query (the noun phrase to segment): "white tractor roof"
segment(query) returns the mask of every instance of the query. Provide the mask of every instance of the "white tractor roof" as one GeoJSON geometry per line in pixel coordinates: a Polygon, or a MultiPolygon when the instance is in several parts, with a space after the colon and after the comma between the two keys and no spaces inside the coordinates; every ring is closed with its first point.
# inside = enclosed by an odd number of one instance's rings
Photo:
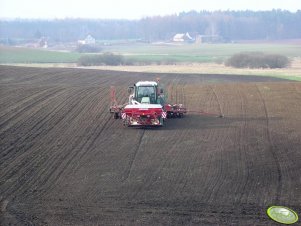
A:
{"type": "Polygon", "coordinates": [[[140,81],[136,83],[136,86],[157,86],[157,82],[151,81],[140,81]]]}
{"type": "Polygon", "coordinates": [[[162,105],[158,104],[130,104],[128,105],[127,105],[123,108],[126,109],[138,109],[142,110],[155,109],[162,109],[162,105]]]}

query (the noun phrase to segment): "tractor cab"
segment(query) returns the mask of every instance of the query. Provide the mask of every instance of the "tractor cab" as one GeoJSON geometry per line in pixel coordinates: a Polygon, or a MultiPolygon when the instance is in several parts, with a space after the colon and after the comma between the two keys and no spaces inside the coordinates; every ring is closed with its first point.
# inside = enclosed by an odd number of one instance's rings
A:
{"type": "Polygon", "coordinates": [[[132,93],[130,97],[130,103],[132,99],[133,100],[134,100],[141,104],[159,104],[163,105],[164,104],[163,97],[163,89],[159,90],[157,82],[149,81],[140,81],[142,82],[138,82],[133,86],[135,87],[129,87],[129,92],[132,93]]]}
{"type": "Polygon", "coordinates": [[[135,94],[135,98],[139,103],[146,104],[155,104],[157,103],[156,99],[157,100],[156,86],[137,86],[135,94]]]}

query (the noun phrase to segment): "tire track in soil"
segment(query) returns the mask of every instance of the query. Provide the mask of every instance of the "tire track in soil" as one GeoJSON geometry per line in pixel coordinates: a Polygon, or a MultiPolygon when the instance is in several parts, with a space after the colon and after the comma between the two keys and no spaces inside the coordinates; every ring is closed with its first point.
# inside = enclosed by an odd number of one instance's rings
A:
{"type": "MultiPolygon", "coordinates": [[[[156,182],[162,173],[162,169],[167,168],[169,168],[174,165],[179,158],[181,158],[187,154],[181,150],[177,152],[177,146],[183,142],[182,137],[184,137],[183,134],[189,133],[189,129],[185,128],[180,131],[172,131],[168,134],[170,137],[169,142],[166,143],[167,151],[165,154],[165,159],[162,163],[160,167],[157,168],[154,172],[152,176],[149,180],[149,184],[147,182],[145,187],[151,186],[151,184],[156,182]],[[175,137],[178,137],[179,139],[174,140],[175,137]]],[[[175,87],[176,93],[176,104],[184,104],[184,106],[187,107],[185,104],[187,103],[186,100],[185,83],[180,84],[181,80],[177,79],[172,88],[175,87]]],[[[176,186],[178,184],[182,184],[183,180],[187,181],[187,177],[185,177],[185,176],[189,170],[192,164],[191,165],[186,167],[182,170],[179,170],[179,172],[176,178],[175,186],[170,189],[172,189],[174,193],[178,191],[184,187],[182,186],[176,186]]],[[[172,124],[173,124],[176,119],[170,119],[166,122],[172,124]]],[[[162,155],[159,149],[158,154],[158,155],[162,155]]]]}
{"type": "Polygon", "coordinates": [[[142,129],[142,133],[141,131],[140,136],[138,142],[138,143],[134,151],[133,155],[130,159],[130,161],[128,169],[125,174],[125,176],[122,181],[123,183],[128,180],[131,175],[132,169],[134,165],[136,158],[142,143],[143,138],[145,133],[145,129],[142,129]]]}
{"type": "MultiPolygon", "coordinates": [[[[186,167],[185,168],[184,170],[179,171],[179,173],[177,177],[177,181],[175,184],[179,186],[174,186],[174,193],[183,191],[185,188],[188,182],[189,178],[190,177],[186,175],[189,175],[190,170],[194,168],[195,164],[196,164],[197,158],[193,158],[194,161],[186,167]]],[[[168,154],[166,157],[166,161],[164,163],[162,168],[166,166],[169,161],[170,166],[171,164],[172,166],[177,159],[176,157],[178,157],[178,159],[183,159],[181,158],[185,157],[186,153],[185,151],[180,151],[179,154],[173,158],[169,158],[168,154]],[[180,154],[182,154],[183,155],[178,155],[180,154]]],[[[180,104],[184,104],[185,107],[187,107],[185,104],[187,103],[186,98],[185,85],[184,83],[181,87],[181,103],[177,103],[180,104]]],[[[182,129],[181,132],[176,132],[177,136],[181,139],[178,139],[177,143],[181,143],[184,136],[182,135],[185,134],[189,134],[190,132],[189,128],[185,128],[187,129],[182,129]]],[[[169,152],[170,156],[172,152],[169,152]]],[[[177,145],[175,144],[174,144],[175,146],[177,145]]]]}
{"type": "Polygon", "coordinates": [[[215,177],[212,177],[209,181],[209,182],[206,186],[208,191],[204,193],[204,198],[205,202],[214,204],[217,197],[215,196],[219,195],[219,192],[224,182],[229,175],[228,175],[224,173],[228,171],[226,167],[228,163],[226,161],[227,157],[224,153],[225,148],[224,150],[223,144],[227,143],[228,139],[229,141],[228,131],[226,131],[224,136],[219,136],[219,144],[215,147],[219,150],[218,153],[218,157],[214,156],[213,158],[218,161],[218,167],[216,164],[210,165],[211,170],[213,167],[213,170],[215,177]]]}
{"type": "MultiPolygon", "coordinates": [[[[191,147],[190,155],[192,160],[183,170],[179,170],[179,172],[177,176],[177,180],[173,189],[174,193],[179,195],[180,197],[183,196],[185,189],[189,183],[192,188],[194,186],[194,182],[191,180],[190,175],[191,177],[190,172],[195,169],[198,164],[198,152],[194,150],[194,147],[191,147]]],[[[164,167],[168,164],[172,165],[177,161],[180,159],[183,159],[188,156],[186,151],[180,150],[177,156],[173,156],[173,158],[169,158],[169,156],[167,156],[166,160],[163,166],[164,167]]],[[[181,130],[181,132],[177,132],[175,136],[176,137],[177,136],[181,139],[177,139],[178,141],[175,145],[176,147],[178,142],[182,142],[183,137],[187,136],[187,134],[191,134],[188,137],[194,138],[193,133],[190,129],[191,128],[186,128],[181,130]]],[[[183,104],[187,104],[187,93],[185,90],[185,84],[183,84],[181,90],[181,99],[183,102],[183,104]]],[[[202,92],[199,93],[199,98],[197,98],[198,101],[197,106],[201,106],[202,104],[202,92]]],[[[206,99],[208,99],[208,95],[205,95],[206,99]]],[[[183,105],[187,107],[189,106],[183,105]]]]}
{"type": "MultiPolygon", "coordinates": [[[[192,140],[194,140],[194,133],[187,126],[187,128],[176,131],[172,134],[170,134],[171,138],[170,146],[166,155],[165,160],[162,165],[158,170],[156,178],[158,178],[163,168],[169,168],[176,164],[182,159],[187,158],[188,152],[190,157],[192,160],[189,165],[182,166],[182,170],[178,170],[177,176],[175,176],[176,180],[174,182],[174,186],[170,188],[170,192],[176,196],[183,197],[187,185],[190,189],[195,186],[195,182],[191,180],[190,176],[191,176],[190,172],[196,168],[198,164],[198,151],[194,150],[194,147],[189,148],[189,145],[187,151],[181,150],[177,150],[177,148],[172,148],[179,146],[183,141],[183,137],[191,137],[192,140]],[[175,136],[177,141],[174,141],[175,136]]],[[[187,95],[192,95],[194,101],[197,101],[197,105],[195,102],[193,104],[194,108],[199,109],[199,105],[201,109],[204,101],[202,101],[202,97],[211,99],[213,95],[203,95],[202,92],[198,93],[193,93],[185,92],[184,86],[181,91],[181,100],[188,104],[187,106],[189,110],[189,103],[185,100],[187,100],[187,95]],[[196,100],[194,100],[196,95],[197,94],[196,100]]],[[[193,87],[189,86],[187,91],[193,87]]],[[[203,87],[207,93],[207,88],[203,87]]],[[[171,121],[170,123],[175,123],[171,121]]],[[[149,182],[149,187],[151,184],[149,182]]]]}
{"type": "MultiPolygon", "coordinates": [[[[172,166],[183,154],[183,152],[181,156],[181,150],[177,152],[177,145],[181,143],[181,140],[179,139],[176,141],[171,140],[173,139],[168,139],[167,143],[166,141],[166,146],[168,146],[168,148],[163,154],[159,148],[156,152],[152,150],[147,149],[147,151],[151,151],[152,156],[150,160],[150,158],[146,158],[146,161],[150,161],[153,162],[155,158],[157,160],[159,155],[160,157],[160,162],[155,162],[156,167],[152,167],[152,170],[150,171],[146,174],[141,174],[139,175],[143,177],[143,183],[139,185],[139,184],[134,186],[131,190],[130,194],[125,195],[126,198],[132,200],[139,199],[139,194],[140,192],[143,196],[143,192],[145,189],[149,189],[156,184],[159,179],[160,181],[160,176],[162,173],[162,169],[166,167],[168,168],[172,166]]],[[[176,189],[176,186],[174,186],[170,188],[169,192],[173,193],[176,189]]],[[[169,134],[169,136],[171,136],[175,135],[176,137],[175,133],[169,134]]],[[[185,171],[179,171],[179,175],[180,175],[185,171]]],[[[143,167],[143,163],[139,165],[141,166],[139,167],[143,167]]],[[[179,177],[176,178],[179,179],[179,177]]],[[[186,169],[185,172],[187,171],[186,169]]]]}
{"type": "MultiPolygon", "coordinates": [[[[212,144],[210,148],[205,146],[205,149],[209,153],[203,156],[207,159],[202,159],[201,162],[206,166],[206,172],[204,172],[204,182],[206,185],[202,188],[203,192],[199,195],[201,200],[206,203],[215,203],[217,199],[224,198],[224,196],[220,197],[221,195],[221,189],[226,186],[224,181],[231,179],[232,175],[228,175],[227,173],[229,162],[229,158],[227,154],[224,154],[228,147],[224,147],[231,139],[231,128],[227,126],[228,127],[223,128],[223,126],[219,129],[210,129],[205,135],[205,140],[209,140],[212,144]],[[212,154],[209,150],[213,150],[212,154]]],[[[222,112],[221,109],[223,109],[221,103],[225,104],[228,100],[227,98],[222,102],[217,94],[213,88],[209,85],[206,87],[209,104],[205,109],[208,111],[216,111],[213,109],[218,109],[218,111],[222,112]]],[[[219,89],[220,93],[228,98],[227,90],[219,89]]],[[[229,123],[229,119],[225,118],[222,123],[222,125],[226,125],[229,123]]],[[[233,109],[232,102],[225,109],[229,114],[229,109],[227,108],[233,109]]],[[[213,116],[204,116],[205,121],[207,117],[211,118],[213,116]]],[[[196,192],[200,193],[197,189],[196,192]]]]}
{"type": "MultiPolygon", "coordinates": [[[[181,144],[182,140],[177,138],[177,142],[169,138],[169,142],[166,142],[166,147],[168,147],[166,151],[162,154],[160,149],[158,149],[156,153],[153,153],[153,158],[156,159],[160,156],[160,162],[156,168],[151,173],[149,172],[145,178],[145,183],[139,188],[134,192],[133,198],[137,197],[138,193],[148,188],[157,183],[158,180],[160,180],[161,176],[164,175],[163,169],[169,169],[180,159],[184,156],[185,156],[186,152],[176,147],[181,144]]],[[[169,191],[174,194],[179,191],[178,188],[177,184],[179,184],[181,180],[184,180],[188,170],[189,170],[190,166],[185,166],[187,167],[182,167],[181,170],[178,170],[178,174],[175,178],[174,185],[173,187],[170,187],[169,191]]],[[[186,129],[185,129],[180,132],[174,133],[170,133],[169,136],[172,137],[180,137],[185,133],[186,129]]]]}
{"type": "MultiPolygon", "coordinates": [[[[241,109],[241,114],[237,116],[240,120],[236,131],[236,139],[237,153],[238,161],[232,164],[239,164],[238,178],[240,182],[237,187],[234,188],[237,195],[235,198],[235,203],[246,203],[255,202],[259,205],[267,205],[269,199],[275,197],[265,196],[265,197],[261,195],[268,193],[272,188],[267,181],[261,179],[270,176],[268,166],[264,167],[263,164],[270,160],[273,164],[274,158],[270,155],[267,142],[268,138],[267,137],[266,126],[258,120],[266,120],[265,114],[261,102],[255,82],[251,85],[240,84],[237,88],[238,93],[237,100],[240,99],[241,109]],[[258,195],[254,196],[257,191],[258,195]],[[253,120],[255,116],[257,120],[253,120]],[[258,169],[262,166],[261,170],[258,169]]],[[[277,180],[277,173],[276,178],[277,180]]]]}
{"type": "Polygon", "coordinates": [[[224,115],[221,107],[221,103],[220,102],[217,94],[212,86],[209,86],[211,89],[215,97],[219,107],[219,112],[222,117],[224,115]]]}
{"type": "Polygon", "coordinates": [[[237,193],[239,197],[238,196],[234,203],[241,203],[245,192],[247,187],[250,176],[250,166],[246,167],[243,165],[248,163],[246,163],[247,155],[246,150],[243,146],[243,142],[245,137],[247,136],[246,132],[248,127],[246,106],[247,106],[246,102],[247,100],[246,96],[241,92],[242,85],[241,84],[238,88],[238,94],[240,98],[240,104],[241,102],[240,108],[243,119],[243,124],[240,128],[238,139],[237,137],[239,149],[238,147],[240,161],[237,161],[240,163],[240,167],[237,168],[241,169],[245,169],[244,170],[241,174],[242,179],[240,184],[236,190],[235,193],[237,193]],[[244,164],[241,163],[243,160],[244,164]]]}
{"type": "MultiPolygon", "coordinates": [[[[202,86],[202,91],[198,93],[198,97],[197,98],[192,104],[196,107],[195,111],[210,111],[211,107],[211,103],[216,102],[216,97],[213,92],[211,87],[208,85],[204,86],[202,86]],[[209,107],[208,105],[209,102],[209,107]]],[[[207,176],[208,180],[207,181],[206,187],[211,186],[216,178],[215,177],[211,177],[209,176],[209,172],[213,173],[213,175],[217,174],[213,172],[217,171],[217,167],[212,167],[212,163],[211,165],[212,159],[211,154],[208,155],[210,156],[205,156],[203,157],[207,157],[207,162],[209,162],[209,166],[208,164],[209,169],[214,169],[209,171],[208,170],[207,176]]],[[[186,181],[184,185],[183,190],[187,187],[193,189],[193,193],[197,193],[199,189],[195,186],[195,182],[190,180],[189,181],[186,177],[186,181]]],[[[215,134],[211,131],[213,130],[210,130],[204,134],[204,139],[206,140],[210,140],[210,138],[215,136],[215,134]]],[[[205,187],[204,189],[204,197],[208,197],[208,193],[205,187]]],[[[201,114],[199,115],[203,117],[201,114]]]]}
{"type": "MultiPolygon", "coordinates": [[[[233,179],[234,175],[228,173],[231,168],[229,169],[232,165],[231,161],[233,160],[228,153],[229,147],[233,146],[233,127],[225,125],[230,125],[231,121],[231,117],[227,117],[222,119],[225,127],[217,130],[211,130],[211,139],[212,144],[210,148],[215,152],[209,153],[208,160],[208,169],[205,177],[207,178],[205,182],[206,184],[203,189],[203,193],[201,196],[201,200],[206,203],[211,204],[217,204],[217,205],[221,202],[234,202],[228,199],[232,197],[224,194],[228,190],[222,190],[222,188],[230,189],[229,188],[226,183],[227,183],[233,179]]],[[[224,98],[222,102],[224,104],[226,113],[230,115],[237,111],[236,102],[231,101],[236,95],[232,91],[230,92],[226,87],[218,91],[223,95],[220,95],[224,98]]],[[[209,87],[212,92],[214,97],[213,101],[218,104],[218,108],[222,109],[220,100],[216,98],[217,93],[214,94],[211,86],[209,84],[209,87]]]]}
{"type": "MultiPolygon", "coordinates": [[[[300,195],[294,195],[294,190],[297,190],[301,183],[300,173],[298,169],[301,169],[301,157],[299,149],[300,145],[295,143],[300,143],[300,127],[301,123],[300,118],[300,97],[300,93],[297,93],[294,86],[299,86],[301,83],[295,83],[288,83],[280,86],[279,84],[272,84],[268,86],[271,89],[261,89],[265,96],[267,107],[269,111],[272,145],[273,143],[274,152],[277,153],[277,158],[279,161],[281,172],[281,190],[279,200],[283,205],[293,205],[293,203],[299,203],[295,200],[301,200],[300,195]],[[281,114],[277,111],[280,107],[282,110],[281,114]]],[[[277,178],[277,173],[272,175],[277,178]]],[[[277,187],[277,180],[274,189],[277,187]]]]}
{"type": "Polygon", "coordinates": [[[186,94],[185,89],[185,85],[183,85],[182,90],[182,103],[180,103],[184,105],[184,107],[186,107],[186,97],[185,92],[186,94]]]}
{"type": "Polygon", "coordinates": [[[264,108],[264,112],[266,119],[266,126],[267,136],[269,144],[269,151],[271,154],[275,162],[277,168],[278,180],[278,184],[276,190],[275,204],[278,204],[279,202],[282,189],[282,175],[280,163],[276,153],[275,153],[272,142],[271,137],[270,130],[270,126],[268,110],[267,111],[266,103],[258,86],[258,84],[256,84],[256,88],[258,92],[259,96],[264,108]]]}

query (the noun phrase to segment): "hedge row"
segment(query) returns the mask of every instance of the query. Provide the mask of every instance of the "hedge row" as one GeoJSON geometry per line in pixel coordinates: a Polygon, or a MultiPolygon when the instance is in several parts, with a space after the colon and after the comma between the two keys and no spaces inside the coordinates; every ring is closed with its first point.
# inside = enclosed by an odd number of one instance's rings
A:
{"type": "Polygon", "coordinates": [[[225,63],[226,66],[230,66],[238,68],[282,68],[287,67],[290,63],[289,59],[285,56],[276,54],[266,54],[259,52],[247,52],[243,53],[239,53],[234,55],[228,59],[225,63]]]}
{"type": "Polygon", "coordinates": [[[83,66],[95,66],[108,65],[115,66],[124,64],[124,60],[123,56],[119,55],[116,55],[112,53],[103,53],[105,54],[93,55],[85,55],[81,57],[80,58],[78,61],[78,65],[83,66]]]}

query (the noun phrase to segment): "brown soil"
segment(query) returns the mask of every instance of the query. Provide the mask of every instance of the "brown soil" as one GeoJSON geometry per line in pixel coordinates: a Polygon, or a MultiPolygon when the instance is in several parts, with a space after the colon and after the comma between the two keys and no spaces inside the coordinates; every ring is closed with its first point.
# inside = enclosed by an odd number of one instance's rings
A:
{"type": "Polygon", "coordinates": [[[301,214],[301,83],[262,77],[220,75],[172,74],[149,74],[92,70],[68,69],[46,69],[0,66],[0,142],[1,146],[0,161],[0,225],[16,224],[21,225],[275,225],[266,215],[266,209],[271,205],[282,205],[290,207],[301,214]],[[118,99],[122,104],[127,98],[126,87],[139,80],[153,80],[159,76],[169,92],[169,101],[184,103],[191,112],[181,119],[168,119],[165,127],[158,129],[146,129],[124,128],[120,120],[114,120],[108,111],[110,86],[114,84],[119,92],[118,99]],[[199,110],[225,115],[224,118],[198,114],[199,110]]]}

